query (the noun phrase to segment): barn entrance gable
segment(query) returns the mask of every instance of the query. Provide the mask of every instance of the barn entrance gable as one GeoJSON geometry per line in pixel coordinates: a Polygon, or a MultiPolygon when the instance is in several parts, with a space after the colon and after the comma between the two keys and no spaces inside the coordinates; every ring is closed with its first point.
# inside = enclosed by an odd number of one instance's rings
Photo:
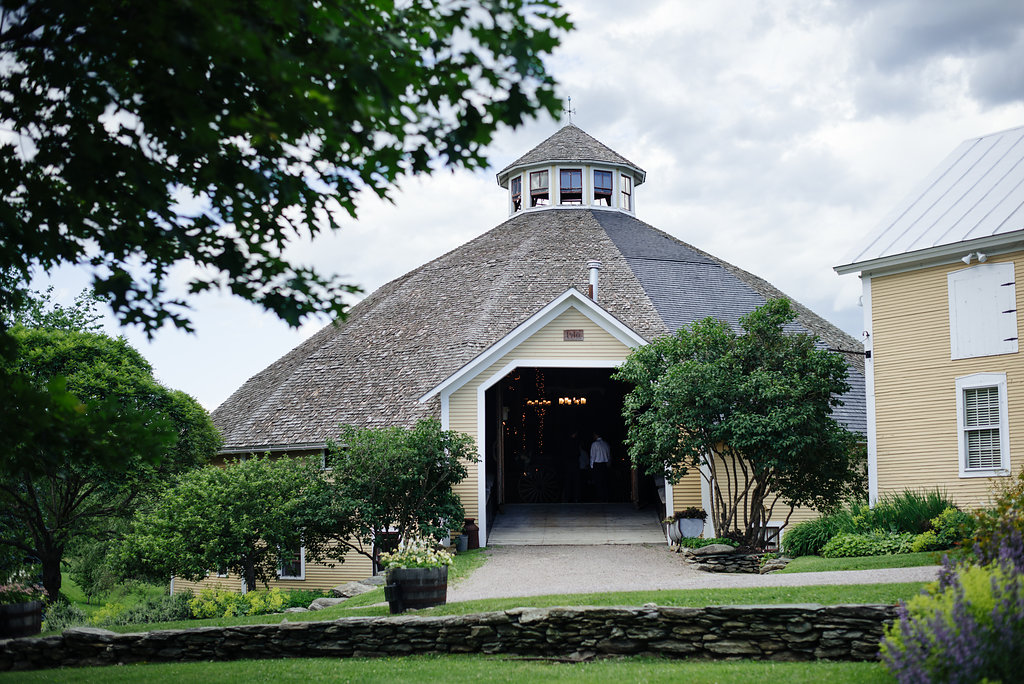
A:
{"type": "Polygon", "coordinates": [[[604,369],[608,372],[622,363],[631,351],[647,341],[597,304],[574,288],[570,288],[422,397],[421,403],[439,395],[441,403],[441,420],[445,429],[457,430],[473,436],[477,443],[479,462],[471,465],[469,477],[456,488],[462,499],[467,515],[476,518],[481,528],[481,542],[485,544],[488,525],[488,499],[492,501],[500,484],[494,465],[495,440],[500,439],[496,425],[501,419],[493,405],[488,412],[488,391],[517,369],[604,369]],[[487,467],[489,457],[492,468],[487,467]]]}

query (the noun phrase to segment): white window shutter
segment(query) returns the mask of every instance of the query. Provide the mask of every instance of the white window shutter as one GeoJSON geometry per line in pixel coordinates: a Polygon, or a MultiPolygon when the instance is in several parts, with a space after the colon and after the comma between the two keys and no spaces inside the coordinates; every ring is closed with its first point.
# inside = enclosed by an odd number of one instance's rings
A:
{"type": "Polygon", "coordinates": [[[950,323],[951,359],[958,359],[1018,352],[1016,301],[1013,263],[982,264],[948,274],[949,317],[950,323]]]}

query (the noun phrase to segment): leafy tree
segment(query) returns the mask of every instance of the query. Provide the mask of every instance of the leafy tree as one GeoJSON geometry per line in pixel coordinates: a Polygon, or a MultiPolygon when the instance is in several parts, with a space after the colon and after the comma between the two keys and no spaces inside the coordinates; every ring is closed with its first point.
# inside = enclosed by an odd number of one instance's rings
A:
{"type": "MultiPolygon", "coordinates": [[[[0,544],[41,562],[44,587],[51,598],[57,598],[61,584],[61,563],[71,542],[106,536],[111,521],[130,515],[134,507],[172,474],[204,462],[216,452],[220,438],[204,409],[185,393],[167,389],[154,380],[149,363],[123,340],[92,333],[17,326],[10,331],[18,346],[18,356],[7,369],[24,378],[33,378],[34,388],[49,386],[58,389],[65,402],[55,405],[41,429],[29,415],[3,439],[6,468],[0,471],[0,544]],[[113,467],[109,454],[119,455],[113,467]]],[[[21,416],[16,405],[11,415],[21,416]]]]}
{"type": "MultiPolygon", "coordinates": [[[[166,292],[173,266],[193,266],[186,281],[189,295],[220,287],[266,308],[294,326],[307,314],[344,311],[343,296],[357,288],[287,260],[284,248],[296,238],[338,226],[343,214],[355,217],[357,197],[364,191],[387,197],[402,177],[449,167],[479,168],[487,164],[482,151],[501,124],[516,125],[542,111],[557,113],[560,105],[543,61],[571,25],[554,0],[347,0],[343,2],[292,0],[109,3],[72,0],[12,0],[0,6],[0,95],[4,135],[0,140],[0,226],[0,270],[11,268],[27,283],[31,268],[73,263],[92,266],[96,293],[108,299],[121,321],[153,331],[167,321],[188,329],[187,302],[166,292]]],[[[10,308],[16,292],[0,286],[0,309],[10,308]]]]}
{"type": "Polygon", "coordinates": [[[712,489],[714,526],[717,534],[737,534],[750,546],[763,547],[766,523],[772,519],[777,504],[787,508],[785,523],[797,505],[825,509],[838,503],[860,482],[857,437],[835,422],[831,410],[842,403],[837,398],[849,389],[846,364],[840,355],[817,348],[815,337],[784,330],[797,316],[787,300],[777,298],[740,319],[743,334],[738,334],[725,323],[708,317],[634,351],[613,377],[633,384],[622,409],[628,428],[627,446],[633,462],[652,474],[665,473],[675,483],[691,468],[699,468],[712,489]]]}
{"type": "Polygon", "coordinates": [[[212,465],[184,473],[155,500],[154,504],[136,516],[122,547],[123,561],[133,574],[165,580],[172,575],[197,582],[214,570],[224,568],[242,577],[249,588],[255,588],[257,581],[266,585],[276,576],[280,563],[293,561],[293,550],[303,545],[307,562],[331,559],[336,550],[329,542],[334,535],[347,533],[345,518],[334,513],[328,483],[320,474],[318,465],[299,458],[271,458],[267,456],[229,462],[223,466],[212,465]]]}
{"type": "Polygon", "coordinates": [[[422,419],[411,428],[363,428],[344,425],[337,443],[329,444],[327,463],[332,469],[333,486],[337,492],[336,499],[345,501],[355,525],[354,535],[337,541],[375,561],[375,551],[380,548],[384,531],[396,533],[399,540],[419,535],[441,538],[453,527],[460,527],[465,512],[454,487],[468,476],[467,464],[477,461],[472,438],[462,433],[442,430],[440,422],[435,419],[422,419]]]}

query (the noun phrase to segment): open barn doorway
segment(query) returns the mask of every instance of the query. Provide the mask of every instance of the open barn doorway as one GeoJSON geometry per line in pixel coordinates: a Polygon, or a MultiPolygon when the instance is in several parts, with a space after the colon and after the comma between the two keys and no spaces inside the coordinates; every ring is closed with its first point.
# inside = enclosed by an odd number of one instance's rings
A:
{"type": "Polygon", "coordinates": [[[626,433],[621,411],[628,386],[611,378],[612,368],[519,367],[513,370],[485,391],[486,423],[485,461],[488,496],[488,521],[492,523],[508,506],[527,505],[550,507],[590,504],[648,510],[652,519],[661,517],[663,512],[654,479],[632,468],[624,445],[626,433]],[[596,433],[611,447],[611,463],[604,472],[590,467],[590,449],[596,433]]]}

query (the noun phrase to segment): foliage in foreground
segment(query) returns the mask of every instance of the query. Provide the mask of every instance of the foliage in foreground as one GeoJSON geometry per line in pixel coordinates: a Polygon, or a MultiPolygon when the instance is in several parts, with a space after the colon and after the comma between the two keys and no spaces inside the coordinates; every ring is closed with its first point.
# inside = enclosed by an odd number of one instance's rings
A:
{"type": "Polygon", "coordinates": [[[942,682],[1017,681],[1024,670],[1024,517],[1024,473],[1023,469],[1015,481],[998,492],[995,507],[977,514],[979,523],[974,542],[974,559],[963,559],[957,566],[947,558],[938,582],[926,588],[925,592],[900,606],[899,620],[888,628],[882,644],[882,654],[887,667],[902,682],[942,682]]]}
{"type": "Polygon", "coordinates": [[[709,317],[633,351],[613,377],[633,385],[624,402],[623,415],[628,429],[627,446],[633,463],[650,474],[668,473],[674,482],[691,470],[699,468],[713,490],[712,520],[719,535],[736,536],[752,547],[763,548],[768,520],[789,517],[797,505],[827,510],[858,491],[862,484],[862,453],[857,438],[832,418],[833,409],[841,404],[839,397],[848,390],[846,362],[841,355],[817,348],[814,336],[786,332],[797,314],[786,299],[774,299],[739,320],[744,333],[738,334],[726,323],[709,317]],[[778,505],[785,513],[774,513],[778,505]]]}
{"type": "MultiPolygon", "coordinates": [[[[676,683],[682,681],[694,684],[718,682],[762,684],[766,681],[779,681],[791,684],[830,682],[887,682],[891,680],[879,663],[823,662],[801,663],[740,660],[723,662],[691,661],[633,657],[607,659],[584,663],[565,663],[476,655],[417,656],[396,658],[249,660],[226,662],[134,665],[112,668],[81,668],[60,670],[60,680],[68,684],[101,681],[117,684],[144,682],[148,684],[175,684],[186,681],[216,683],[270,681],[330,682],[345,681],[386,684],[396,682],[596,682],[618,684],[625,682],[676,683]]],[[[32,672],[0,673],[0,683],[34,684],[54,681],[54,670],[32,672]]]]}
{"type": "MultiPolygon", "coordinates": [[[[185,275],[188,295],[221,288],[257,304],[295,326],[309,313],[344,313],[351,286],[287,258],[287,245],[303,237],[339,227],[344,215],[356,216],[356,197],[368,192],[387,198],[401,178],[448,167],[485,168],[484,150],[501,125],[515,126],[543,111],[557,116],[561,105],[544,61],[572,24],[556,2],[548,0],[422,0],[398,3],[357,0],[312,3],[302,0],[100,3],[71,0],[5,0],[0,25],[0,86],[5,134],[0,146],[0,269],[12,269],[26,282],[35,266],[47,271],[66,263],[91,266],[96,291],[109,299],[121,322],[154,331],[166,321],[190,329],[187,298],[167,295],[170,274],[185,275]]],[[[0,309],[8,306],[12,292],[0,283],[0,309]]]]}

